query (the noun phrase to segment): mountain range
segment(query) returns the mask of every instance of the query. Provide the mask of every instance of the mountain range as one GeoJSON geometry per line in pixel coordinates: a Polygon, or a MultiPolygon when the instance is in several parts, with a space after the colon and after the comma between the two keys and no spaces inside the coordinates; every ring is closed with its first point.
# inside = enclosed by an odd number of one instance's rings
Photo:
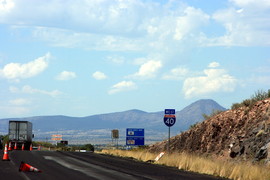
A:
{"type": "MultiPolygon", "coordinates": [[[[86,143],[108,143],[112,141],[111,136],[111,129],[119,129],[119,143],[125,143],[125,138],[126,128],[145,128],[145,138],[146,144],[166,139],[168,136],[168,127],[163,123],[164,111],[154,112],[146,112],[135,109],[132,110],[88,116],[84,117],[72,117],[59,115],[53,116],[40,116],[21,118],[12,118],[0,119],[0,133],[5,135],[8,131],[8,120],[18,120],[29,121],[33,123],[33,132],[35,135],[34,141],[45,140],[49,141],[52,135],[57,134],[61,134],[65,140],[69,140],[70,142],[75,144],[86,143]]],[[[226,109],[213,100],[209,99],[202,99],[193,103],[181,110],[176,112],[176,123],[171,129],[171,136],[175,136],[181,132],[187,130],[192,125],[203,120],[203,114],[209,115],[215,110],[225,111],[226,109]]]]}

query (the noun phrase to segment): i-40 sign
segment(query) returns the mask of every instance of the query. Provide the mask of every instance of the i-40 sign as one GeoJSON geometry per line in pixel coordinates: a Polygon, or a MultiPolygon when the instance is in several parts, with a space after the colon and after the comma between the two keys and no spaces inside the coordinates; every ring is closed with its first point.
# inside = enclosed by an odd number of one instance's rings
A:
{"type": "Polygon", "coordinates": [[[173,126],[175,124],[176,120],[176,119],[175,115],[165,115],[164,117],[164,121],[165,125],[167,125],[169,127],[173,126]]]}

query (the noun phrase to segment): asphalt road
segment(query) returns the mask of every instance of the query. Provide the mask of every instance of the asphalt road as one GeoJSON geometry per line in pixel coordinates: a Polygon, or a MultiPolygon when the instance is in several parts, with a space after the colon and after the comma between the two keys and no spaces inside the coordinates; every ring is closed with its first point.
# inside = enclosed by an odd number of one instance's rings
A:
{"type": "MultiPolygon", "coordinates": [[[[182,171],[177,169],[148,163],[140,162],[125,158],[119,158],[111,156],[87,152],[86,153],[78,152],[65,152],[43,151],[11,151],[9,154],[10,161],[0,161],[0,179],[15,180],[68,180],[113,180],[111,179],[120,180],[150,179],[157,180],[215,180],[220,179],[215,177],[182,171]],[[43,172],[18,172],[21,161],[23,161],[42,171],[43,172]]],[[[0,154],[4,154],[2,150],[0,154]]]]}

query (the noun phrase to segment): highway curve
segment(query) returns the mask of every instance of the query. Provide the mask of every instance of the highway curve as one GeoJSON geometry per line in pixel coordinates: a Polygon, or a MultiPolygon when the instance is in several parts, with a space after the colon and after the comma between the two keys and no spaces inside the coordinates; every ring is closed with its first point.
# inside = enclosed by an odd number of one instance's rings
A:
{"type": "Polygon", "coordinates": [[[10,161],[0,161],[0,179],[17,180],[25,179],[26,180],[67,180],[110,180],[114,179],[119,180],[151,179],[156,180],[216,180],[221,178],[182,171],[177,169],[153,164],[135,161],[127,158],[121,158],[105,155],[87,152],[86,153],[74,152],[37,151],[13,151],[9,153],[10,161]],[[42,171],[43,172],[18,172],[21,161],[23,161],[42,171]]]}

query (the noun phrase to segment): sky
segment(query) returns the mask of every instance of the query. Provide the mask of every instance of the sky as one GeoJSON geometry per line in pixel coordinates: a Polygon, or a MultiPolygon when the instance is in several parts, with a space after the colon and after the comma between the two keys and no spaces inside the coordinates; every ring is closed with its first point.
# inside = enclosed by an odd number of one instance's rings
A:
{"type": "Polygon", "coordinates": [[[25,117],[47,115],[62,115],[78,117],[137,109],[149,112],[162,111],[166,108],[172,108],[178,111],[200,99],[213,99],[226,108],[230,108],[232,104],[246,99],[259,90],[267,91],[270,87],[270,0],[264,0],[125,0],[0,0],[0,118],[25,117]]]}

